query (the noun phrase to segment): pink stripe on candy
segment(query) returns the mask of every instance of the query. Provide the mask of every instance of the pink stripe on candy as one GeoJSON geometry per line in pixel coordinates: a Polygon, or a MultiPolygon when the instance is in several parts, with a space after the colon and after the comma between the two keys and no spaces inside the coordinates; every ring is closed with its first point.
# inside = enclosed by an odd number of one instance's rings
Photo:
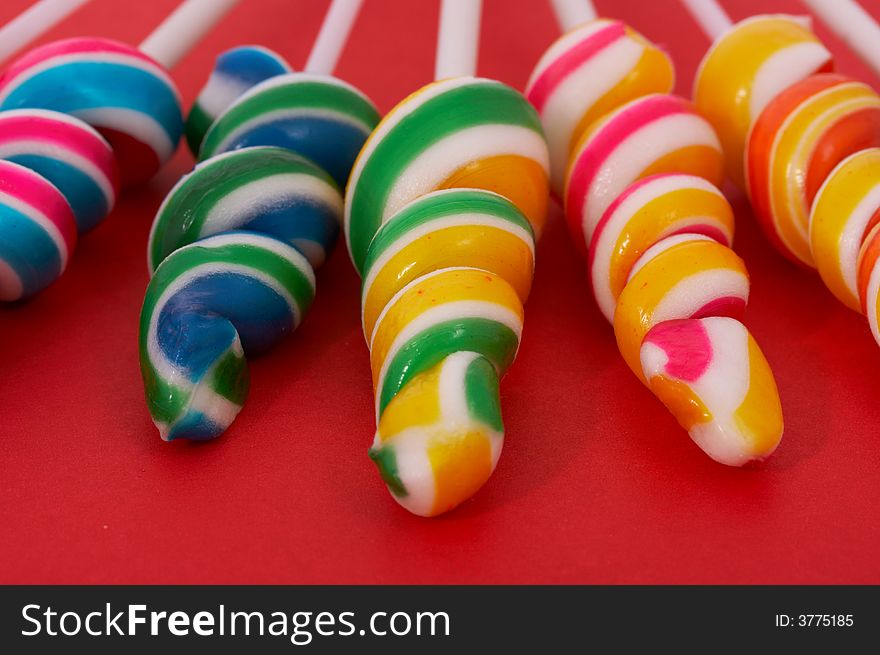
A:
{"type": "MultiPolygon", "coordinates": [[[[592,239],[592,243],[598,242],[602,233],[619,207],[632,195],[647,184],[660,177],[670,176],[672,174],[658,174],[637,181],[632,184],[611,203],[600,219],[593,233],[592,239]]],[[[588,266],[592,269],[595,256],[595,247],[589,247],[588,266]]]]}
{"type": "Polygon", "coordinates": [[[625,29],[624,24],[616,21],[591,34],[568,50],[545,69],[527,91],[527,98],[539,112],[543,111],[544,106],[555,89],[570,75],[603,50],[616,41],[625,36],[625,29]]]}
{"type": "Polygon", "coordinates": [[[14,110],[8,113],[0,113],[0,146],[23,141],[43,142],[52,147],[73,153],[91,162],[110,183],[114,191],[118,191],[118,174],[110,145],[95,131],[89,126],[72,117],[60,114],[57,120],[43,110],[14,110]]]}
{"type": "Polygon", "coordinates": [[[744,316],[746,305],[746,300],[741,297],[728,296],[714,299],[692,313],[690,317],[692,319],[721,316],[732,318],[739,320],[744,316]]]}
{"type": "Polygon", "coordinates": [[[662,322],[651,329],[644,338],[643,344],[650,343],[663,350],[667,357],[667,362],[664,368],[665,372],[674,377],[692,383],[699,379],[708,369],[713,357],[713,347],[705,326],[700,321],[685,319],[662,322]]]}
{"type": "Polygon", "coordinates": [[[675,236],[683,234],[696,234],[705,236],[729,248],[730,246],[727,235],[714,225],[704,224],[692,224],[679,229],[666,236],[675,236]]]}
{"type": "Polygon", "coordinates": [[[17,199],[30,207],[54,224],[65,242],[68,255],[72,252],[76,244],[77,230],[75,219],[66,200],[59,190],[44,178],[29,169],[9,161],[0,160],[0,192],[17,199]]]}
{"type": "Polygon", "coordinates": [[[137,49],[127,44],[109,39],[95,38],[71,38],[50,43],[32,50],[14,62],[3,75],[0,79],[0,87],[7,85],[20,75],[52,58],[79,54],[86,55],[93,54],[97,55],[109,53],[120,54],[138,59],[164,72],[164,68],[157,62],[137,49]]]}
{"type": "Polygon", "coordinates": [[[665,94],[657,94],[640,98],[626,105],[595,133],[590,138],[583,150],[578,154],[569,180],[566,198],[567,217],[572,228],[583,229],[580,223],[583,203],[589,192],[594,180],[607,160],[621,145],[639,130],[654,122],[675,114],[689,114],[693,112],[688,102],[676,96],[665,94]]]}

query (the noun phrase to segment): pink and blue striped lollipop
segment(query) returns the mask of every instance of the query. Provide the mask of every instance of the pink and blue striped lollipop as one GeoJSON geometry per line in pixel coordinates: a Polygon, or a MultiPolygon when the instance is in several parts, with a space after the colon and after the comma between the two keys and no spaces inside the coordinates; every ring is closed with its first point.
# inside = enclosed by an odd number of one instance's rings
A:
{"type": "Polygon", "coordinates": [[[30,51],[12,63],[0,78],[0,110],[23,109],[45,109],[70,114],[94,126],[110,142],[119,163],[122,185],[128,185],[146,181],[172,156],[183,132],[183,117],[179,93],[168,71],[237,0],[186,0],[138,47],[105,38],[73,38],[50,43],[30,51]]]}

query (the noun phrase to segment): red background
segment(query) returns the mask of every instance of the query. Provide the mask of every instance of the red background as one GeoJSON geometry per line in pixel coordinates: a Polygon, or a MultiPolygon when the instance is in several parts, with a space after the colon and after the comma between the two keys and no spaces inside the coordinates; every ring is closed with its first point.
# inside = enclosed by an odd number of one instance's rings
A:
{"type": "MultiPolygon", "coordinates": [[[[730,193],[739,217],[736,250],[746,259],[754,283],[747,321],[775,370],[785,412],[786,434],[776,454],[763,465],[734,470],[709,461],[625,366],[587,288],[585,269],[568,240],[557,208],[538,250],[538,270],[519,358],[501,387],[507,438],[499,466],[488,485],[460,509],[432,521],[411,516],[392,501],[366,454],[374,426],[367,351],[359,327],[359,283],[342,246],[318,274],[318,301],[297,333],[268,355],[252,362],[252,389],[246,408],[226,435],[210,444],[162,443],[146,412],[137,360],[136,327],[147,276],[145,246],[149,225],[164,193],[193,163],[184,149],[149,186],[126,195],[108,221],[81,241],[69,270],[57,284],[29,303],[0,309],[0,583],[880,583],[878,351],[864,319],[837,302],[814,275],[786,263],[761,237],[741,195],[730,193]]],[[[364,90],[384,111],[431,77],[438,5],[434,0],[367,0],[337,73],[364,90]]],[[[174,71],[188,107],[220,50],[243,43],[264,43],[302,67],[328,2],[308,0],[245,0],[174,71]]],[[[486,0],[479,72],[522,89],[532,66],[558,32],[546,0],[486,0]]],[[[708,42],[676,1],[598,0],[599,9],[625,20],[670,51],[678,67],[678,92],[689,94],[693,73],[708,42]]],[[[138,43],[177,1],[125,2],[94,0],[43,39],[95,34],[138,43]]],[[[760,11],[804,11],[795,0],[722,0],[735,20],[760,11]]],[[[880,82],[819,24],[818,32],[838,56],[839,69],[875,84],[880,82]]],[[[0,22],[17,15],[30,0],[3,1],[0,22]]],[[[879,18],[880,2],[863,0],[879,18]]]]}

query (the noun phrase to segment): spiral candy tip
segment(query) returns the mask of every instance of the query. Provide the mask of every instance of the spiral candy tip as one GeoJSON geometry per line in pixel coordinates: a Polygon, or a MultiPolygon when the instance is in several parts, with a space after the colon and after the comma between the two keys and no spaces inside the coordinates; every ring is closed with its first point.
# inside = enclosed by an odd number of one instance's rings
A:
{"type": "Polygon", "coordinates": [[[211,439],[223,433],[242,408],[248,387],[246,358],[266,351],[297,327],[316,293],[314,269],[322,264],[334,245],[343,223],[341,192],[355,156],[380,117],[375,107],[358,89],[332,77],[290,73],[283,59],[264,49],[248,45],[223,54],[191,115],[190,144],[200,140],[200,163],[171,190],[154,219],[148,247],[148,266],[154,273],[145,298],[141,327],[141,363],[148,405],[163,438],[211,439]]]}
{"type": "Polygon", "coordinates": [[[777,388],[768,364],[753,338],[743,324],[733,318],[717,317],[675,320],[660,323],[650,330],[643,340],[640,355],[642,371],[652,392],[660,399],[700,448],[717,462],[732,466],[741,466],[749,461],[764,459],[774,451],[781,439],[783,431],[782,413],[777,388]]]}
{"type": "Polygon", "coordinates": [[[488,479],[496,466],[503,443],[503,426],[501,421],[498,372],[488,360],[474,352],[460,351],[447,357],[440,363],[412,379],[390,402],[381,416],[370,456],[396,501],[413,513],[423,516],[434,516],[450,510],[473,495],[488,479]]]}

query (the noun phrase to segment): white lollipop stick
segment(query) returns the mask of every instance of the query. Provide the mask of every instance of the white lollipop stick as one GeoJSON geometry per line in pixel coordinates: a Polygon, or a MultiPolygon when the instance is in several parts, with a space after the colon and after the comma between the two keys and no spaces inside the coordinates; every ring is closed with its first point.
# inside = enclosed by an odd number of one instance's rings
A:
{"type": "Polygon", "coordinates": [[[305,72],[331,75],[335,69],[342,51],[347,41],[354,22],[362,5],[363,0],[333,0],[322,24],[319,34],[310,54],[305,66],[305,72]]]}
{"type": "Polygon", "coordinates": [[[440,18],[435,69],[435,80],[453,77],[474,75],[476,71],[482,0],[442,0],[440,18]]]}
{"type": "Polygon", "coordinates": [[[39,0],[0,29],[0,63],[12,55],[66,18],[89,0],[39,0]]]}
{"type": "Polygon", "coordinates": [[[551,0],[551,4],[558,24],[561,32],[565,33],[584,23],[597,19],[597,12],[591,0],[551,0]]]}
{"type": "Polygon", "coordinates": [[[681,0],[682,4],[686,7],[708,38],[713,41],[717,39],[720,35],[729,30],[733,23],[730,17],[716,0],[681,0]]]}
{"type": "Polygon", "coordinates": [[[140,44],[140,50],[160,63],[166,68],[171,69],[184,57],[239,0],[185,0],[140,44]]]}
{"type": "Polygon", "coordinates": [[[858,4],[853,0],[802,0],[805,4],[873,70],[880,77],[880,27],[874,19],[858,4]]]}

